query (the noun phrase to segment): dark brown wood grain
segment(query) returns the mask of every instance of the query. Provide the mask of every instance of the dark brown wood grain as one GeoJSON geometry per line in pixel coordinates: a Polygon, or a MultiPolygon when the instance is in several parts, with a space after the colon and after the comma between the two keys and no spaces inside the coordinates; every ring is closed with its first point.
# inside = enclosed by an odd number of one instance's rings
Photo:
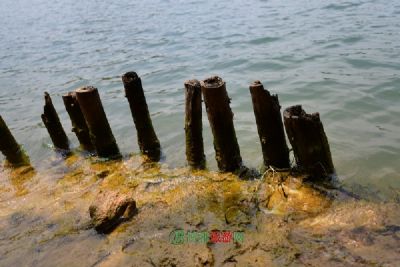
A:
{"type": "Polygon", "coordinates": [[[72,125],[72,132],[74,132],[77,137],[82,148],[83,149],[90,152],[94,151],[94,147],[91,141],[90,136],[89,130],[84,117],[81,109],[78,102],[75,92],[70,92],[62,96],[64,104],[71,121],[72,125]]]}
{"type": "Polygon", "coordinates": [[[25,153],[22,148],[17,142],[6,124],[2,117],[0,115],[0,150],[5,157],[9,164],[16,167],[19,166],[29,165],[29,158],[25,153]]]}
{"type": "Polygon", "coordinates": [[[159,161],[161,156],[161,148],[160,143],[156,134],[153,127],[149,112],[140,77],[134,72],[127,72],[122,76],[122,80],[124,85],[125,91],[125,95],[129,103],[130,108],[131,112],[137,132],[137,138],[139,147],[142,154],[147,156],[151,161],[159,161]]]}
{"type": "Polygon", "coordinates": [[[335,173],[328,141],[324,129],[323,125],[320,119],[319,113],[308,114],[303,110],[301,105],[297,105],[286,108],[283,114],[286,131],[293,150],[296,162],[299,169],[311,174],[314,179],[319,179],[327,177],[335,173]]]}
{"type": "Polygon", "coordinates": [[[56,149],[64,150],[65,151],[69,151],[69,142],[66,134],[60,121],[57,113],[52,102],[50,95],[45,91],[44,98],[45,100],[44,111],[41,117],[44,124],[56,149]]]}
{"type": "Polygon", "coordinates": [[[203,81],[201,85],[208,118],[214,139],[214,147],[216,154],[216,160],[220,171],[228,172],[232,172],[236,171],[242,167],[242,160],[239,147],[237,140],[233,122],[233,113],[230,107],[230,99],[227,94],[225,82],[219,76],[214,76],[203,81]]]}
{"type": "Polygon", "coordinates": [[[87,124],[90,134],[91,141],[95,148],[97,155],[101,157],[112,159],[120,158],[121,156],[119,149],[106,116],[97,88],[90,86],[76,89],[76,96],[83,115],[87,124]]]}
{"type": "Polygon", "coordinates": [[[204,148],[202,132],[202,110],[201,87],[199,80],[189,80],[184,82],[185,90],[185,131],[186,151],[186,155],[187,161],[190,167],[194,169],[204,169],[206,162],[204,152],[204,148]]]}
{"type": "Polygon", "coordinates": [[[268,90],[264,89],[263,85],[260,81],[256,81],[249,86],[252,99],[253,106],[257,127],[262,149],[264,164],[265,168],[271,166],[276,168],[285,169],[290,167],[289,152],[286,142],[279,101],[277,95],[271,95],[268,90]]]}

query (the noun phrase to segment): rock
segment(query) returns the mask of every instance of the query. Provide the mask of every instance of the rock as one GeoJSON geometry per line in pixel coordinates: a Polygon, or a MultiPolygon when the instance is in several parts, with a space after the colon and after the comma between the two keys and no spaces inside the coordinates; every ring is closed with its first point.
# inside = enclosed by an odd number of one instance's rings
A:
{"type": "Polygon", "coordinates": [[[106,177],[110,174],[110,171],[108,170],[103,170],[98,172],[97,171],[96,176],[100,179],[102,179],[106,177]]]}
{"type": "Polygon", "coordinates": [[[227,224],[241,225],[242,224],[249,224],[250,222],[250,218],[237,206],[232,206],[227,209],[225,213],[225,220],[227,224]]]}
{"type": "Polygon", "coordinates": [[[98,233],[109,233],[117,226],[122,222],[128,220],[137,213],[136,203],[133,198],[129,196],[120,194],[119,192],[100,192],[95,201],[89,208],[89,212],[91,220],[91,224],[98,233]]]}

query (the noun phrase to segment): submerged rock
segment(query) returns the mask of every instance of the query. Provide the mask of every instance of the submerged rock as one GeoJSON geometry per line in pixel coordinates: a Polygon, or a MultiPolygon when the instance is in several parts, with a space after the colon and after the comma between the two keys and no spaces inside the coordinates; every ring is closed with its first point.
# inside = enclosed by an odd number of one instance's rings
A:
{"type": "Polygon", "coordinates": [[[120,194],[119,192],[100,192],[95,201],[89,208],[89,212],[91,219],[91,224],[98,233],[109,233],[117,226],[122,222],[134,216],[137,212],[136,203],[134,199],[129,196],[120,194]]]}

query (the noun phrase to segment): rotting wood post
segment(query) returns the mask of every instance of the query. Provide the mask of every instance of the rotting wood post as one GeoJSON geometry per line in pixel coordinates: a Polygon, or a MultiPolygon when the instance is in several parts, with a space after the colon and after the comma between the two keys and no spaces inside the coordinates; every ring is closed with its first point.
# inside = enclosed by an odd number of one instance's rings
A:
{"type": "Polygon", "coordinates": [[[184,82],[185,90],[185,130],[186,152],[186,156],[189,166],[194,169],[204,169],[206,161],[205,158],[202,131],[202,113],[201,86],[199,80],[189,80],[184,82]]]}
{"type": "Polygon", "coordinates": [[[207,113],[214,139],[213,138],[214,147],[216,154],[216,160],[220,171],[227,172],[234,172],[242,168],[242,160],[239,147],[237,140],[233,122],[233,113],[230,107],[230,99],[227,94],[225,82],[219,76],[215,76],[207,79],[201,83],[202,91],[207,113]]]}
{"type": "Polygon", "coordinates": [[[138,145],[142,154],[147,156],[151,161],[160,161],[161,151],[160,143],[154,130],[152,122],[150,116],[144,93],[141,80],[137,73],[133,72],[126,72],[122,77],[122,81],[124,85],[125,91],[125,95],[128,100],[131,112],[137,132],[138,145]]]}
{"type": "Polygon", "coordinates": [[[71,121],[72,125],[72,130],[76,135],[82,148],[87,151],[94,151],[94,147],[91,141],[90,136],[89,130],[84,117],[76,96],[76,92],[70,92],[62,96],[64,104],[71,121]]]}
{"type": "Polygon", "coordinates": [[[25,153],[21,146],[17,143],[2,117],[0,115],[0,150],[4,155],[9,164],[16,167],[26,165],[30,165],[29,158],[25,153]]]}
{"type": "Polygon", "coordinates": [[[83,115],[87,124],[90,134],[91,141],[95,148],[97,156],[112,159],[122,158],[117,144],[108,121],[103,107],[101,101],[97,88],[91,86],[87,86],[75,90],[77,99],[83,115]]]}
{"type": "Polygon", "coordinates": [[[58,115],[53,105],[50,95],[45,91],[44,97],[45,99],[44,112],[41,116],[42,120],[45,125],[47,129],[55,148],[60,150],[69,151],[69,142],[66,134],[59,119],[58,115]]]}
{"type": "Polygon", "coordinates": [[[335,173],[328,141],[320,118],[319,113],[308,114],[303,110],[301,105],[297,105],[286,108],[283,114],[286,131],[290,142],[292,146],[296,163],[300,170],[310,173],[313,177],[315,179],[325,178],[335,173]]]}
{"type": "Polygon", "coordinates": [[[270,166],[280,169],[285,169],[290,167],[289,152],[286,142],[284,130],[278,97],[277,95],[271,95],[268,90],[264,89],[263,84],[259,81],[255,81],[249,87],[252,99],[253,106],[257,127],[262,149],[264,164],[264,166],[268,168],[270,166]]]}

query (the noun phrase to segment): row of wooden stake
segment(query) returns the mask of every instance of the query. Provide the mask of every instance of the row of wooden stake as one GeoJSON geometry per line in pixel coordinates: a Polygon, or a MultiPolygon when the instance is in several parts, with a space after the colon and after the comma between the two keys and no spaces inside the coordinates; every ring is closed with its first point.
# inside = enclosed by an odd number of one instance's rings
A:
{"type": "MultiPolygon", "coordinates": [[[[328,142],[318,113],[308,114],[299,106],[293,106],[283,110],[284,124],[283,124],[278,97],[269,93],[258,80],[249,86],[263,155],[264,167],[272,167],[276,169],[290,169],[289,151],[286,141],[284,127],[290,142],[298,168],[312,175],[317,178],[326,177],[334,173],[334,169],[328,142]]],[[[233,123],[233,113],[230,107],[230,99],[227,93],[225,82],[219,76],[214,76],[203,81],[191,80],[185,82],[185,124],[186,156],[189,166],[194,169],[204,169],[206,164],[202,133],[202,99],[203,97],[214,140],[215,157],[220,171],[227,172],[236,172],[247,168],[243,165],[233,123]]],[[[78,89],[63,96],[63,101],[72,123],[72,130],[76,135],[82,149],[95,153],[100,157],[115,159],[122,157],[103,108],[97,88],[89,86],[78,89]]],[[[128,72],[122,76],[122,80],[136,129],[139,147],[142,154],[147,156],[151,161],[160,161],[161,146],[153,127],[140,78],[135,72],[128,72]]],[[[60,121],[49,94],[45,92],[45,102],[42,120],[47,129],[55,148],[67,154],[70,150],[69,141],[60,121]]],[[[8,162],[15,166],[29,164],[29,159],[15,140],[4,121],[0,115],[0,151],[5,155],[8,162]]]]}

